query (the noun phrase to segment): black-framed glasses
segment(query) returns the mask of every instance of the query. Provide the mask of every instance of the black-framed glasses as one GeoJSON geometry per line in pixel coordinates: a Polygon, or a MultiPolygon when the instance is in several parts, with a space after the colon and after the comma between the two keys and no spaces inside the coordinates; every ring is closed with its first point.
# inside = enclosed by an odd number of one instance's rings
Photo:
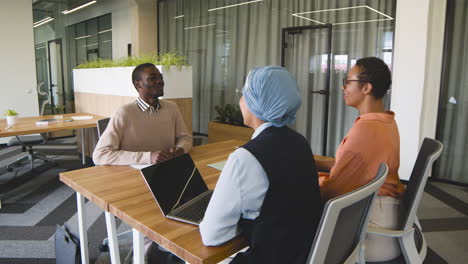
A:
{"type": "Polygon", "coordinates": [[[344,79],[343,77],[342,83],[343,87],[345,87],[351,82],[356,81],[354,82],[366,83],[367,81],[356,79],[358,80],[351,80],[347,79],[347,77],[345,77],[344,79]]]}
{"type": "Polygon", "coordinates": [[[243,95],[242,89],[236,89],[235,91],[238,98],[240,101],[240,99],[243,95]]]}

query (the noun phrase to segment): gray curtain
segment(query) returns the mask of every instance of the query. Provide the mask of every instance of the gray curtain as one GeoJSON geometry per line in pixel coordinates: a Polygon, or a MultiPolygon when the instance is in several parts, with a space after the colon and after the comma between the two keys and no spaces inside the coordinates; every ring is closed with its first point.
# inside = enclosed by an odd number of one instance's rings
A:
{"type": "Polygon", "coordinates": [[[444,54],[445,68],[441,90],[441,98],[437,128],[437,137],[444,145],[444,149],[437,163],[436,169],[433,173],[434,177],[451,181],[468,184],[468,177],[466,172],[468,168],[468,155],[466,154],[468,147],[467,133],[468,129],[468,52],[466,49],[466,43],[468,43],[468,1],[462,0],[449,0],[447,8],[447,21],[446,30],[449,34],[445,44],[445,50],[444,54]]]}
{"type": "Polygon", "coordinates": [[[333,24],[332,51],[330,110],[328,136],[328,146],[326,151],[317,151],[321,148],[315,142],[319,142],[322,137],[323,102],[307,96],[309,87],[322,87],[324,82],[323,75],[312,80],[306,69],[317,71],[323,70],[322,47],[324,40],[319,33],[295,45],[295,51],[288,51],[288,69],[296,74],[303,97],[303,104],[298,113],[295,129],[307,137],[316,153],[323,152],[328,155],[334,155],[336,148],[357,116],[357,112],[350,108],[344,106],[341,89],[341,80],[356,59],[366,56],[376,56],[384,58],[391,64],[394,21],[372,10],[373,9],[393,17],[395,12],[395,0],[383,1],[299,0],[268,0],[210,12],[209,9],[248,1],[246,0],[159,0],[159,47],[161,52],[178,51],[187,56],[193,68],[194,95],[193,100],[193,131],[207,134],[207,122],[216,117],[214,106],[238,102],[235,90],[242,87],[244,79],[249,70],[255,67],[267,65],[281,65],[281,29],[287,27],[319,25],[309,19],[333,24]],[[291,14],[322,10],[316,13],[304,13],[298,17],[291,14]],[[306,114],[312,110],[312,118],[306,114]]]}

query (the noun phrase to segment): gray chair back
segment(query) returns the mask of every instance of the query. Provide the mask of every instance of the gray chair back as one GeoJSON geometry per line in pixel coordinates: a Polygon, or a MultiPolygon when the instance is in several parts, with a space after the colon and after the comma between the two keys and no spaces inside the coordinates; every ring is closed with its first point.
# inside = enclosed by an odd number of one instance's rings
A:
{"type": "Polygon", "coordinates": [[[428,178],[434,162],[441,154],[443,147],[442,143],[434,139],[425,138],[420,149],[414,166],[402,201],[402,216],[401,229],[406,230],[412,227],[415,221],[418,207],[428,178]]]}
{"type": "Polygon", "coordinates": [[[383,162],[379,167],[376,178],[364,186],[351,192],[330,200],[326,203],[318,229],[309,255],[308,264],[329,263],[333,264],[338,263],[354,263],[360,251],[360,242],[363,240],[368,222],[371,207],[376,194],[384,182],[388,172],[388,166],[383,162]]]}
{"type": "Polygon", "coordinates": [[[97,127],[98,137],[100,138],[101,136],[104,132],[107,127],[110,120],[110,118],[103,118],[105,119],[98,120],[97,123],[97,127]]]}

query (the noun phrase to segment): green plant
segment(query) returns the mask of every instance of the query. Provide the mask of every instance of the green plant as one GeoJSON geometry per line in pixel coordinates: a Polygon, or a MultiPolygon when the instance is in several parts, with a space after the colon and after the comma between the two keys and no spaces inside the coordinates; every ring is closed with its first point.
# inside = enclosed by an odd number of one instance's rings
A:
{"type": "Polygon", "coordinates": [[[65,106],[63,105],[56,105],[54,108],[56,114],[63,114],[65,110],[65,106]]]}
{"type": "Polygon", "coordinates": [[[176,52],[172,51],[171,52],[158,54],[156,53],[150,55],[136,56],[125,57],[117,60],[103,59],[98,58],[97,60],[89,61],[79,65],[74,68],[79,69],[98,68],[117,67],[127,67],[136,66],[143,63],[152,63],[156,65],[161,65],[166,68],[170,68],[172,66],[176,66],[180,70],[182,66],[188,65],[186,57],[176,52]]]}
{"type": "Polygon", "coordinates": [[[215,110],[217,111],[218,115],[215,119],[217,122],[234,125],[244,126],[244,124],[242,114],[238,105],[231,104],[227,104],[223,106],[215,106],[215,110]]]}
{"type": "Polygon", "coordinates": [[[11,109],[9,109],[5,111],[5,116],[14,116],[19,114],[15,111],[11,109]]]}

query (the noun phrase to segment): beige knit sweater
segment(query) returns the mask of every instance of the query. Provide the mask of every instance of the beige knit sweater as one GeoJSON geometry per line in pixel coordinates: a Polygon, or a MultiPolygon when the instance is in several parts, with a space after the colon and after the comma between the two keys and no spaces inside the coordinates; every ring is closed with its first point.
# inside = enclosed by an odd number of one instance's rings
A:
{"type": "Polygon", "coordinates": [[[186,153],[189,152],[192,146],[192,136],[188,134],[186,127],[178,108],[175,103],[168,101],[160,100],[160,106],[159,113],[155,113],[150,115],[140,110],[136,103],[130,103],[121,107],[115,112],[102,136],[100,138],[93,154],[93,160],[96,165],[121,165],[144,164],[150,164],[150,153],[154,151],[166,150],[172,147],[180,147],[184,149],[186,153]]]}

